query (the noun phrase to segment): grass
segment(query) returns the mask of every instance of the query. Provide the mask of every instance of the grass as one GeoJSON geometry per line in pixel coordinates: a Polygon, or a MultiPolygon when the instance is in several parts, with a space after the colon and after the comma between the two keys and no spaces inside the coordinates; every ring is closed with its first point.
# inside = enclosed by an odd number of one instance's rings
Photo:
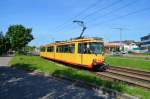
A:
{"type": "Polygon", "coordinates": [[[56,71],[57,70],[61,70],[65,69],[65,67],[63,68],[58,67],[60,66],[55,66],[56,64],[52,62],[50,62],[47,60],[43,59],[39,57],[34,56],[30,56],[20,55],[21,56],[16,56],[12,59],[10,63],[12,67],[15,67],[31,71],[35,70],[40,71],[47,73],[52,73],[56,71]]]}
{"type": "Polygon", "coordinates": [[[145,61],[149,60],[150,62],[150,57],[144,56],[139,56],[135,55],[131,56],[119,56],[109,55],[110,58],[110,56],[113,57],[117,57],[124,58],[128,58],[136,60],[145,60],[145,61]]]}
{"type": "Polygon", "coordinates": [[[140,53],[142,54],[137,54],[139,55],[150,56],[150,53],[140,53]]]}
{"type": "Polygon", "coordinates": [[[150,61],[148,60],[139,59],[135,58],[124,58],[117,56],[106,56],[106,61],[105,59],[106,63],[107,63],[113,66],[128,67],[138,69],[149,71],[150,71],[150,61]]]}
{"type": "Polygon", "coordinates": [[[30,71],[32,71],[36,70],[41,71],[44,73],[54,74],[58,75],[62,75],[67,76],[72,78],[81,80],[89,82],[89,83],[93,83],[99,86],[102,86],[106,88],[110,88],[123,93],[127,93],[135,96],[142,97],[142,99],[149,99],[150,95],[149,91],[144,90],[146,89],[140,88],[129,86],[123,83],[117,82],[113,82],[100,79],[102,78],[97,77],[93,74],[88,71],[84,70],[79,70],[69,67],[62,65],[57,64],[41,58],[36,56],[15,56],[11,61],[10,63],[12,67],[14,67],[24,69],[30,71]]]}

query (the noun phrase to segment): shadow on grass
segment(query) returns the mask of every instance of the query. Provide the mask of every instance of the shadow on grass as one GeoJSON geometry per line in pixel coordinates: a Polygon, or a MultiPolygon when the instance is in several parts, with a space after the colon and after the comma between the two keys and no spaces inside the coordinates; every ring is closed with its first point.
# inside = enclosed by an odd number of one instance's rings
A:
{"type": "Polygon", "coordinates": [[[32,65],[34,64],[22,64],[19,63],[11,65],[12,69],[13,68],[23,69],[29,71],[33,71],[37,69],[37,68],[32,65]]]}
{"type": "Polygon", "coordinates": [[[114,90],[116,90],[120,92],[124,92],[125,90],[125,84],[124,84],[120,82],[116,82],[108,81],[100,79],[100,77],[93,76],[95,75],[81,73],[72,69],[68,69],[64,70],[57,70],[52,74],[55,75],[59,75],[57,76],[61,75],[66,77],[66,76],[73,79],[80,80],[84,82],[86,82],[91,83],[97,85],[101,87],[108,88],[114,90]]]}

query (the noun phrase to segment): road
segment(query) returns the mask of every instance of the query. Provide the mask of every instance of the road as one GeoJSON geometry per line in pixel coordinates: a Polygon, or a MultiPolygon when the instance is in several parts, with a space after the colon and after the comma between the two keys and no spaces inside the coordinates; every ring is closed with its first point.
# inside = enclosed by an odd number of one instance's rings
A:
{"type": "Polygon", "coordinates": [[[111,99],[114,97],[110,95],[112,94],[107,93],[103,93],[102,91],[94,89],[88,87],[84,87],[79,85],[76,85],[75,83],[65,80],[61,80],[54,77],[49,76],[45,76],[38,74],[33,73],[22,70],[17,69],[8,67],[8,62],[10,61],[11,57],[0,57],[0,65],[1,63],[0,70],[0,99],[38,99],[36,98],[43,99],[111,99]]]}

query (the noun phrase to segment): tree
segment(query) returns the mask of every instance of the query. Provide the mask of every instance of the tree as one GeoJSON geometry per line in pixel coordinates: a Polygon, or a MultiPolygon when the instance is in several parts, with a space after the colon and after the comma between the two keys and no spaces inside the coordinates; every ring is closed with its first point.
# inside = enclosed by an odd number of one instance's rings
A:
{"type": "Polygon", "coordinates": [[[26,51],[30,51],[31,52],[35,50],[36,46],[26,46],[25,49],[26,51]]]}
{"type": "Polygon", "coordinates": [[[6,39],[9,40],[11,47],[11,49],[17,51],[21,51],[28,43],[34,39],[32,33],[31,35],[32,29],[30,28],[26,28],[22,25],[11,25],[10,27],[9,25],[8,31],[6,33],[6,39]]]}
{"type": "Polygon", "coordinates": [[[0,56],[3,52],[4,48],[4,37],[2,32],[0,32],[0,56]]]}
{"type": "Polygon", "coordinates": [[[3,34],[3,32],[0,32],[0,55],[1,55],[5,53],[7,53],[7,52],[9,49],[10,44],[9,43],[3,34]]]}

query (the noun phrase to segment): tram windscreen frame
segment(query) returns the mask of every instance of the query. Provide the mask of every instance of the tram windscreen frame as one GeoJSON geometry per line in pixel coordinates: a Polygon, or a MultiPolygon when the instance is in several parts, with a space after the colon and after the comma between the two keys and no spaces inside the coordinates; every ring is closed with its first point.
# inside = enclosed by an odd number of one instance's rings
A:
{"type": "Polygon", "coordinates": [[[104,43],[102,42],[87,42],[85,43],[79,43],[78,48],[78,52],[82,54],[103,54],[104,50],[104,43]]]}
{"type": "Polygon", "coordinates": [[[90,46],[91,54],[102,54],[104,51],[104,44],[101,42],[90,42],[89,44],[90,46]]]}

